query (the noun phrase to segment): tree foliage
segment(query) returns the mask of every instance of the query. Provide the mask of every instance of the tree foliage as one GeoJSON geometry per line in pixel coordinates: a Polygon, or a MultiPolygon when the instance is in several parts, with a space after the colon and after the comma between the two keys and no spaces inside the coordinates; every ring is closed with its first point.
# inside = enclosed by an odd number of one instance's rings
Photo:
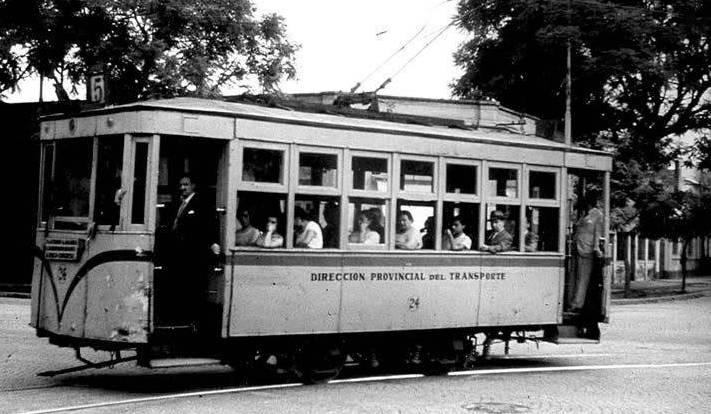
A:
{"type": "Polygon", "coordinates": [[[6,0],[0,6],[0,93],[12,90],[20,80],[38,74],[62,84],[66,78],[74,85],[84,82],[88,71],[97,65],[102,65],[110,83],[110,100],[114,103],[159,96],[164,97],[183,95],[208,96],[218,94],[220,88],[240,80],[249,74],[255,75],[263,87],[271,88],[283,77],[293,77],[295,73],[293,58],[297,46],[287,39],[283,18],[273,14],[258,18],[250,0],[6,0]]]}
{"type": "Polygon", "coordinates": [[[711,2],[702,0],[460,0],[458,17],[459,25],[472,33],[471,39],[460,48],[454,59],[466,72],[453,86],[455,94],[464,97],[492,96],[509,107],[548,119],[561,119],[564,112],[564,90],[566,45],[570,40],[572,52],[573,104],[573,136],[592,145],[612,147],[617,151],[617,160],[624,163],[634,159],[644,170],[658,170],[678,155],[671,144],[672,136],[711,127],[711,51],[709,47],[711,28],[711,2]]]}

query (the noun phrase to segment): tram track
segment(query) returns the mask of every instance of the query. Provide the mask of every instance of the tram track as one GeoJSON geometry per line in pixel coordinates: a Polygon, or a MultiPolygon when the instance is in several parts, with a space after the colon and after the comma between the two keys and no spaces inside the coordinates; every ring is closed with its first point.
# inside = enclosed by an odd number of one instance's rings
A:
{"type": "MultiPolygon", "coordinates": [[[[146,397],[122,399],[69,406],[56,407],[20,412],[20,414],[44,414],[68,412],[81,412],[120,406],[126,406],[189,398],[199,398],[229,394],[250,393],[259,394],[273,390],[302,388],[307,386],[300,383],[288,382],[287,383],[227,388],[163,394],[146,397]]],[[[535,374],[586,371],[629,370],[667,369],[676,369],[698,367],[711,367],[711,361],[698,361],[694,362],[664,363],[611,364],[530,367],[490,368],[449,372],[446,376],[453,377],[467,377],[497,375],[528,374],[535,374]]],[[[347,378],[328,381],[332,385],[358,383],[372,383],[398,381],[423,378],[425,374],[399,374],[347,378]]],[[[528,356],[527,359],[549,359],[567,357],[575,358],[582,355],[543,355],[541,356],[528,356]]],[[[26,388],[26,390],[46,388],[52,387],[26,388]]],[[[601,357],[607,354],[596,354],[601,357]]],[[[593,354],[585,356],[596,356],[593,354]]]]}

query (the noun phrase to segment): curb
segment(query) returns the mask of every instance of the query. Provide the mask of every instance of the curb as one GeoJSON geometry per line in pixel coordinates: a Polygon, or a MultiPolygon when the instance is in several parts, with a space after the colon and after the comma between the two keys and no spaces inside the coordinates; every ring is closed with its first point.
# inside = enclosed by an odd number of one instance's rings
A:
{"type": "Polygon", "coordinates": [[[612,299],[611,302],[612,305],[620,305],[622,306],[627,305],[664,302],[694,299],[706,296],[709,291],[700,291],[698,292],[694,292],[683,294],[664,296],[653,297],[637,298],[626,299],[622,298],[618,299],[612,299]]]}

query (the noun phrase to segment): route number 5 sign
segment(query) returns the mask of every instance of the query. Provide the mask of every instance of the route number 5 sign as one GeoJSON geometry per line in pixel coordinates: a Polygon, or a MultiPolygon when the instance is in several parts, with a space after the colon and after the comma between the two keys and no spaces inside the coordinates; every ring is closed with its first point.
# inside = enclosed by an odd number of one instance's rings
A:
{"type": "Polygon", "coordinates": [[[105,103],[106,95],[106,90],[104,76],[103,74],[97,74],[89,76],[89,101],[93,103],[105,103]]]}

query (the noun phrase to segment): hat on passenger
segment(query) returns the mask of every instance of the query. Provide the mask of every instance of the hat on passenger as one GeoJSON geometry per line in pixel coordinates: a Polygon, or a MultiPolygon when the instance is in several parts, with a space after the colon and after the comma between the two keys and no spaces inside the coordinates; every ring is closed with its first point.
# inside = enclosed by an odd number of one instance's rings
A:
{"type": "Polygon", "coordinates": [[[504,212],[496,210],[492,212],[491,212],[489,221],[507,220],[507,216],[504,212]]]}

